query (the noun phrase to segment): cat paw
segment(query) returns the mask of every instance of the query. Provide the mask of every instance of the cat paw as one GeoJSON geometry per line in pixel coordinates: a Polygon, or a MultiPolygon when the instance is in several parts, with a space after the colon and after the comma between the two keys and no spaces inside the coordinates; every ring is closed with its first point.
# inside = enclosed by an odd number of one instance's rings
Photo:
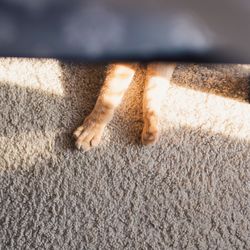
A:
{"type": "Polygon", "coordinates": [[[156,127],[151,126],[149,127],[145,125],[143,129],[141,137],[142,143],[144,145],[151,145],[155,144],[158,140],[159,134],[158,128],[156,127]]]}
{"type": "Polygon", "coordinates": [[[92,148],[96,147],[99,143],[101,139],[103,132],[104,128],[103,124],[101,124],[96,121],[90,117],[87,117],[84,122],[82,126],[78,127],[73,134],[76,139],[76,143],[75,143],[77,148],[86,151],[90,150],[92,148]]]}

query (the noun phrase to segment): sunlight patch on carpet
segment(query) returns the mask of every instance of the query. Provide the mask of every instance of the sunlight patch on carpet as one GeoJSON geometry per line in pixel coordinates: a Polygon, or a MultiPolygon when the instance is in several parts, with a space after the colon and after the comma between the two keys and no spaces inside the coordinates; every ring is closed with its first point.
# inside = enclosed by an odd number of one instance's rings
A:
{"type": "Polygon", "coordinates": [[[64,92],[62,84],[62,73],[61,69],[60,64],[57,60],[52,59],[48,60],[42,59],[35,59],[5,58],[0,58],[0,83],[6,83],[28,88],[44,91],[47,93],[62,96],[64,95],[64,92]]]}
{"type": "Polygon", "coordinates": [[[162,108],[162,119],[164,126],[182,126],[187,126],[193,128],[199,128],[203,130],[210,131],[213,133],[220,133],[226,136],[250,141],[250,104],[238,101],[230,98],[226,98],[218,95],[192,90],[187,88],[179,87],[175,85],[172,85],[168,90],[166,100],[162,108]]]}

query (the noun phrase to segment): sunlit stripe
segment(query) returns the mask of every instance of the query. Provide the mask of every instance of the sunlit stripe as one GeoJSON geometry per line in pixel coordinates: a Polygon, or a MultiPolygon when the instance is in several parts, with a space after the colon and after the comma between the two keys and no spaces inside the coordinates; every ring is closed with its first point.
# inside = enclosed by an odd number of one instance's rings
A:
{"type": "Polygon", "coordinates": [[[62,83],[61,81],[62,77],[62,72],[58,60],[30,59],[6,58],[0,58],[0,85],[5,83],[22,87],[36,89],[50,93],[62,96],[64,93],[62,83]]]}
{"type": "Polygon", "coordinates": [[[162,109],[162,119],[165,124],[169,124],[175,126],[187,126],[191,128],[198,128],[217,133],[221,133],[227,136],[244,139],[245,140],[250,140],[250,104],[217,95],[197,91],[177,86],[173,84],[168,90],[162,109]]]}

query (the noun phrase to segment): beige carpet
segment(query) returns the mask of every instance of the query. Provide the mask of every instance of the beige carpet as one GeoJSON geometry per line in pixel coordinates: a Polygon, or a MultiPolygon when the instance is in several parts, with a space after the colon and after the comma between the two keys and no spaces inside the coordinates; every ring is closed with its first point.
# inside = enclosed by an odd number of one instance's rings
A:
{"type": "Polygon", "coordinates": [[[0,249],[176,249],[250,249],[250,114],[249,93],[250,65],[178,65],[162,108],[161,126],[162,132],[161,140],[156,146],[147,148],[140,145],[140,134],[142,127],[141,102],[144,72],[142,67],[114,118],[106,130],[102,143],[96,150],[85,153],[75,150],[72,132],[92,109],[105,74],[105,65],[87,65],[50,60],[26,59],[1,59],[0,60],[0,231],[0,249]]]}

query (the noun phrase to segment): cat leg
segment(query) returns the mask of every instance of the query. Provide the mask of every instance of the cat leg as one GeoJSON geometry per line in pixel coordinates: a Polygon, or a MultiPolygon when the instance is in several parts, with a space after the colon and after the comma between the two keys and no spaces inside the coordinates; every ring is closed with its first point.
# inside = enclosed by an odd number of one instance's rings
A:
{"type": "Polygon", "coordinates": [[[141,138],[144,145],[154,144],[158,140],[159,132],[159,116],[162,100],[163,99],[175,68],[175,64],[152,63],[147,66],[147,74],[145,84],[144,94],[143,101],[143,110],[144,126],[141,138]]]}
{"type": "Polygon", "coordinates": [[[124,94],[132,81],[134,75],[136,70],[136,64],[113,64],[108,66],[109,67],[105,81],[98,98],[94,108],[90,115],[84,120],[83,125],[78,128],[74,133],[74,137],[76,138],[76,145],[78,149],[82,149],[86,151],[98,145],[101,139],[102,134],[105,127],[112,118],[114,113],[115,109],[120,103],[124,94]]]}

